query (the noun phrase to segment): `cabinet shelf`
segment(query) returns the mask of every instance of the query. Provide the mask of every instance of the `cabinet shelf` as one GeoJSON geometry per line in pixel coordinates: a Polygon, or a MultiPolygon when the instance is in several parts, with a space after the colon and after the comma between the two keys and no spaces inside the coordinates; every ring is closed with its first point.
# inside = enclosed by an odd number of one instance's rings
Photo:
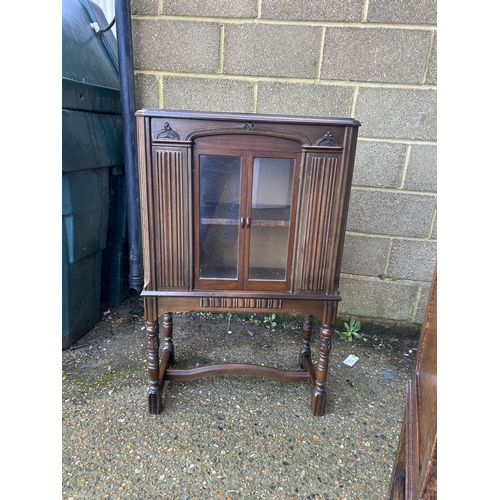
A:
{"type": "MultiPolygon", "coordinates": [[[[271,208],[260,208],[256,207],[252,208],[252,215],[251,226],[262,227],[290,227],[290,206],[285,207],[271,208]]],[[[237,218],[215,217],[202,217],[199,222],[203,225],[228,226],[236,226],[241,225],[241,219],[237,218]]],[[[227,209],[227,205],[222,205],[221,214],[227,209]]]]}
{"type": "MultiPolygon", "coordinates": [[[[235,226],[240,225],[240,221],[237,219],[230,219],[208,218],[201,218],[201,225],[212,225],[231,226],[235,226]]],[[[286,220],[259,220],[253,219],[251,223],[252,226],[265,227],[289,227],[290,223],[286,220]]]]}

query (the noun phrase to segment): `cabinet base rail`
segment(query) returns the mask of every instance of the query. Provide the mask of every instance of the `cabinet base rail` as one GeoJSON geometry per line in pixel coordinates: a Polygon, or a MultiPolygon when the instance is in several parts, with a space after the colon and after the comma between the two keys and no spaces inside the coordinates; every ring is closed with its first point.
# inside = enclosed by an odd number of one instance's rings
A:
{"type": "MultiPolygon", "coordinates": [[[[293,371],[280,369],[268,366],[245,363],[233,363],[209,365],[192,369],[172,369],[168,368],[171,362],[171,352],[165,352],[160,368],[159,377],[160,381],[158,392],[161,393],[167,380],[176,381],[191,381],[199,379],[220,376],[249,376],[265,378],[280,382],[291,382],[295,383],[304,382],[308,382],[313,400],[315,395],[315,386],[316,378],[313,364],[308,353],[302,356],[301,362],[305,369],[293,371]]],[[[152,413],[159,413],[159,411],[149,411],[152,413]]]]}
{"type": "Polygon", "coordinates": [[[281,382],[300,382],[309,380],[310,374],[304,371],[288,371],[266,366],[243,363],[231,363],[229,364],[210,365],[193,369],[166,369],[163,375],[163,380],[193,380],[215,376],[232,375],[252,376],[266,378],[281,382]]]}

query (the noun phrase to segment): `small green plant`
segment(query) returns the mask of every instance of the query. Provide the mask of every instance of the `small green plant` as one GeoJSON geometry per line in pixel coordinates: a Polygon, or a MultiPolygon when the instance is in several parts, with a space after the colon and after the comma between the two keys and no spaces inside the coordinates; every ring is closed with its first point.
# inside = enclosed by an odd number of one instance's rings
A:
{"type": "Polygon", "coordinates": [[[258,319],[257,315],[252,313],[249,318],[248,321],[252,324],[254,325],[258,325],[262,322],[258,319]]]}
{"type": "Polygon", "coordinates": [[[234,315],[234,313],[230,312],[228,312],[227,317],[228,318],[227,329],[228,333],[232,332],[230,330],[230,325],[231,319],[234,315]]]}
{"type": "Polygon", "coordinates": [[[277,322],[275,321],[276,317],[276,314],[272,314],[269,316],[265,316],[264,319],[264,324],[268,329],[273,328],[277,326],[277,322]]]}
{"type": "Polygon", "coordinates": [[[348,342],[352,342],[352,337],[360,338],[363,336],[358,332],[361,328],[361,323],[352,319],[348,323],[344,322],[345,331],[341,332],[335,329],[335,333],[337,333],[342,340],[346,339],[348,342]]]}
{"type": "Polygon", "coordinates": [[[282,326],[284,330],[298,330],[302,328],[303,320],[303,318],[299,316],[288,314],[279,314],[282,319],[282,326]]]}

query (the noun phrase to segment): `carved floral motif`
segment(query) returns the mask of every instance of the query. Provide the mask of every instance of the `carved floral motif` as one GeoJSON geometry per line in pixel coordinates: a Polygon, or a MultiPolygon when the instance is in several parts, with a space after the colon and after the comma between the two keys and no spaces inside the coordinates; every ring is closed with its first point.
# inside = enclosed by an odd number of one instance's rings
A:
{"type": "Polygon", "coordinates": [[[168,122],[167,121],[164,125],[163,129],[158,132],[155,137],[155,139],[163,139],[176,140],[180,140],[180,137],[178,133],[173,130],[168,122]]]}
{"type": "Polygon", "coordinates": [[[316,145],[319,146],[336,147],[340,147],[340,143],[339,142],[333,135],[332,131],[328,130],[325,134],[316,141],[316,145]]]}

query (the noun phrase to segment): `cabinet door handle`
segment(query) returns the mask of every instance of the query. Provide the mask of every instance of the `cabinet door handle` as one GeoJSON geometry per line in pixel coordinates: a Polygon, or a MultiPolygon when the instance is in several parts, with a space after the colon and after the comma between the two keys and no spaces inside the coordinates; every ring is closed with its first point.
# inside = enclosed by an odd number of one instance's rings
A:
{"type": "Polygon", "coordinates": [[[240,224],[241,228],[248,228],[250,227],[251,219],[250,217],[240,217],[240,224]]]}

